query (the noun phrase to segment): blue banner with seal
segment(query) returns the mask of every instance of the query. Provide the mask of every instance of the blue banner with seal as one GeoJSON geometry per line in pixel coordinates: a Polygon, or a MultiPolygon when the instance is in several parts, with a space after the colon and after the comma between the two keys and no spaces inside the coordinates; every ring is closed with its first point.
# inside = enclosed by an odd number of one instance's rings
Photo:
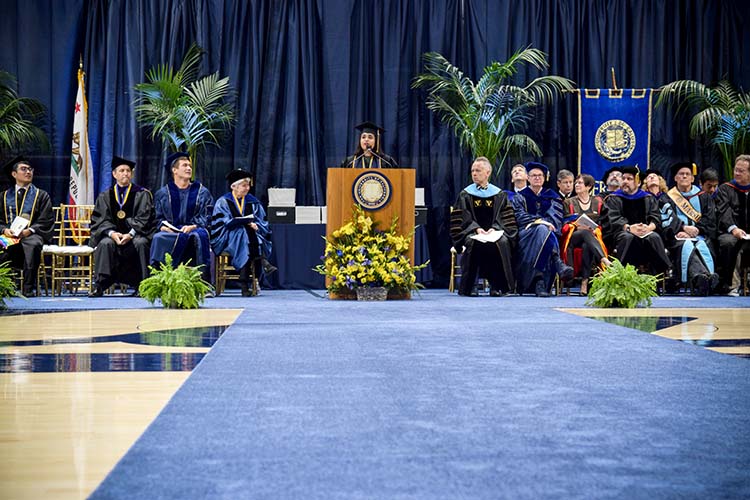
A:
{"type": "Polygon", "coordinates": [[[579,89],[578,97],[579,101],[578,168],[579,173],[588,173],[597,180],[597,193],[602,187],[602,176],[609,169],[615,166],[637,165],[642,172],[649,169],[652,98],[652,89],[579,89]]]}

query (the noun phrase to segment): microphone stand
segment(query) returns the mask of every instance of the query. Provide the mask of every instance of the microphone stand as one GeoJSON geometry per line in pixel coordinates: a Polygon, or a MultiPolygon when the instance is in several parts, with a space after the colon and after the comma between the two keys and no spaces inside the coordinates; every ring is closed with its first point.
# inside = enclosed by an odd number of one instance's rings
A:
{"type": "Polygon", "coordinates": [[[365,155],[367,151],[371,151],[368,147],[368,150],[366,150],[359,155],[354,158],[350,163],[350,168],[355,168],[356,161],[357,161],[363,157],[365,155]]]}
{"type": "Polygon", "coordinates": [[[368,151],[376,157],[382,161],[386,163],[392,168],[394,168],[391,162],[381,155],[377,153],[370,148],[368,148],[368,151]]]}

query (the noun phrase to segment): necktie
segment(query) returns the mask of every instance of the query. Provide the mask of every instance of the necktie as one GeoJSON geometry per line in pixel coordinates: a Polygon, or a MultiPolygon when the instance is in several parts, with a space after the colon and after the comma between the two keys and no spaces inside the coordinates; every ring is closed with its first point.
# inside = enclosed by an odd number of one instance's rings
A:
{"type": "Polygon", "coordinates": [[[17,193],[17,198],[21,199],[22,201],[26,191],[25,188],[19,188],[18,192],[17,193]]]}

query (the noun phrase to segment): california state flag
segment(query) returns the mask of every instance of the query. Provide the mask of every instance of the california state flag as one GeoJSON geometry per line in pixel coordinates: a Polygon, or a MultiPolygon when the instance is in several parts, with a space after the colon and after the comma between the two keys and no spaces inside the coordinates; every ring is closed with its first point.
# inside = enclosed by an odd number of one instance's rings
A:
{"type": "Polygon", "coordinates": [[[94,205],[94,185],[93,174],[87,129],[87,105],[85,97],[84,80],[84,70],[78,69],[78,88],[75,106],[70,178],[69,197],[69,203],[73,205],[94,205]]]}

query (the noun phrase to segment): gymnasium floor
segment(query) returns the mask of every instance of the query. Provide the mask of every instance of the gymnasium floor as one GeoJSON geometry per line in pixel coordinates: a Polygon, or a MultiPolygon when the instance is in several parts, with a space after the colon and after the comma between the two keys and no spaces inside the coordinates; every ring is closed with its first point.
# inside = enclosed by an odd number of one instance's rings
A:
{"type": "MultiPolygon", "coordinates": [[[[36,299],[11,301],[12,309],[0,317],[0,384],[3,393],[0,403],[0,489],[3,498],[45,498],[68,499],[86,498],[151,423],[222,334],[254,300],[229,296],[208,300],[208,307],[191,311],[167,311],[137,299],[36,299]]],[[[586,308],[580,298],[537,299],[514,298],[526,304],[538,299],[540,306],[602,320],[602,328],[613,323],[733,356],[750,357],[750,314],[746,298],[735,299],[738,308],[699,308],[695,302],[686,302],[683,309],[675,299],[665,307],[629,310],[605,310],[586,308]]],[[[471,299],[455,298],[456,309],[473,300],[485,305],[513,303],[487,298],[471,299]]],[[[263,292],[266,300],[284,300],[284,292],[263,292]]],[[[448,294],[444,291],[422,292],[427,299],[448,294]]],[[[320,295],[310,293],[309,300],[319,300],[320,295]]]]}

